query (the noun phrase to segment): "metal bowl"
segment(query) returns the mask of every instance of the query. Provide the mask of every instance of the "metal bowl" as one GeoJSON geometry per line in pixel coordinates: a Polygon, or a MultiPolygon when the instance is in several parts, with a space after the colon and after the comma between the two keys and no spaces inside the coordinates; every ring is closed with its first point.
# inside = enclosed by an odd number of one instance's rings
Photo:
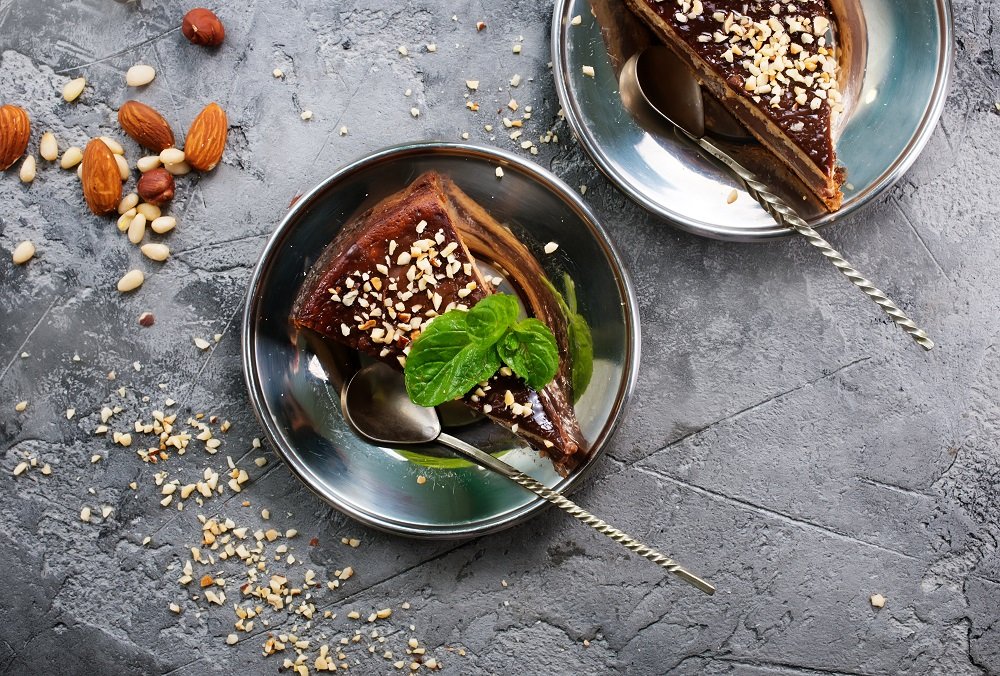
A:
{"type": "MultiPolygon", "coordinates": [[[[589,0],[556,0],[552,34],[553,65],[558,94],[567,119],[584,149],[611,181],[647,210],[694,234],[732,241],[756,241],[789,235],[790,229],[779,227],[749,196],[742,192],[733,177],[676,136],[642,128],[626,110],[619,95],[618,80],[589,0]],[[735,188],[742,194],[734,204],[726,204],[726,197],[735,188]],[[594,66],[594,78],[583,75],[583,65],[594,66]],[[578,14],[583,20],[578,26],[570,22],[578,14]]],[[[858,0],[865,19],[855,38],[866,57],[857,69],[858,79],[850,85],[857,93],[857,103],[848,112],[836,148],[841,163],[847,168],[848,180],[842,209],[834,215],[818,209],[804,215],[813,227],[832,223],[858,210],[892,185],[909,169],[929,139],[944,106],[953,58],[953,22],[950,0],[858,0]]]]}
{"type": "Polygon", "coordinates": [[[297,201],[268,242],[250,280],[242,329],[243,369],[252,404],[268,439],[296,476],[323,499],[350,516],[373,527],[405,535],[432,538],[468,537],[508,527],[538,512],[546,503],[506,479],[459,460],[442,449],[394,449],[372,446],[354,435],[340,416],[339,386],[357,366],[357,356],[323,342],[306,342],[289,324],[290,307],[307,270],[352,214],[403,188],[424,171],[433,169],[449,177],[536,251],[551,240],[561,245],[554,255],[539,257],[551,281],[559,287],[564,274],[574,279],[580,312],[591,326],[594,342],[594,376],[575,408],[583,433],[592,445],[588,460],[570,477],[560,477],[546,460],[509,432],[491,423],[459,415],[451,420],[451,433],[492,452],[551,487],[567,492],[580,482],[600,456],[618,422],[636,378],[639,353],[638,313],[633,290],[615,249],[589,209],[567,185],[544,169],[505,152],[463,144],[419,143],[384,149],[344,167],[297,201]],[[499,165],[505,172],[501,180],[494,173],[499,165]]]}

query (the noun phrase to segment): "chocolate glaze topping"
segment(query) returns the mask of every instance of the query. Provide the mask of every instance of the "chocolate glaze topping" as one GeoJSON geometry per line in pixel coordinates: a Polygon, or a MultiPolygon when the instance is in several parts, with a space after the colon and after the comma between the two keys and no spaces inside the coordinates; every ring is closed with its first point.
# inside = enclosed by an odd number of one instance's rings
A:
{"type": "MultiPolygon", "coordinates": [[[[746,68],[747,55],[733,54],[733,43],[745,49],[748,44],[724,29],[728,26],[718,20],[718,12],[739,22],[739,16],[761,25],[776,20],[787,37],[787,47],[799,53],[787,55],[793,61],[803,54],[816,55],[822,43],[828,42],[825,31],[817,36],[813,30],[796,30],[799,16],[814,21],[817,17],[834,27],[834,16],[828,0],[784,0],[769,2],[738,0],[703,0],[699,2],[679,2],[675,0],[641,0],[655,13],[731,86],[776,124],[816,165],[823,174],[832,174],[835,157],[831,134],[831,115],[840,106],[831,106],[831,100],[839,97],[839,92],[831,95],[826,89],[815,108],[813,102],[816,93],[815,80],[822,70],[795,69],[798,75],[815,81],[812,87],[789,77],[782,67],[781,72],[787,83],[779,83],[782,90],[776,99],[772,92],[754,92],[746,89],[747,79],[754,74],[746,68]],[[804,104],[801,94],[802,88],[808,91],[804,104]]],[[[831,44],[822,46],[835,58],[831,44]]]]}

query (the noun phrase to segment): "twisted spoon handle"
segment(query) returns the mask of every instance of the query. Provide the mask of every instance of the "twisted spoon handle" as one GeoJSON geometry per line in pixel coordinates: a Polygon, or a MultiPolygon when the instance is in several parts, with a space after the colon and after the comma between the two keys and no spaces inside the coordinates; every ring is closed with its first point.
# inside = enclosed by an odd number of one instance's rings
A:
{"type": "Polygon", "coordinates": [[[750,195],[770,213],[778,224],[794,229],[816,247],[856,286],[871,298],[904,331],[918,344],[926,350],[930,350],[935,346],[925,331],[919,327],[883,292],[848,263],[838,251],[804,220],[783,200],[772,192],[749,171],[728,154],[704,138],[691,138],[703,149],[725,165],[739,178],[750,195]]]}
{"type": "Polygon", "coordinates": [[[714,586],[690,572],[662,553],[636,540],[627,534],[586,511],[567,498],[504,462],[450,435],[442,434],[437,440],[479,465],[500,473],[523,487],[555,505],[580,521],[622,545],[631,551],[657,564],[683,580],[710,595],[715,593],[714,586]]]}

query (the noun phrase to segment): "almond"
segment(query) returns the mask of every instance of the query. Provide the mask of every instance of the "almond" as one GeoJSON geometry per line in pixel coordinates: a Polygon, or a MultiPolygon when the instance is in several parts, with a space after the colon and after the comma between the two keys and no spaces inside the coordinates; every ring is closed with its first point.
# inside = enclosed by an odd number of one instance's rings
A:
{"type": "Polygon", "coordinates": [[[118,112],[118,121],[125,132],[141,145],[158,153],[165,149],[174,145],[174,135],[169,124],[161,114],[151,107],[137,101],[129,100],[122,105],[118,112]]]}
{"type": "Polygon", "coordinates": [[[122,183],[118,165],[114,155],[105,143],[100,138],[89,141],[83,156],[82,186],[87,205],[94,214],[101,215],[116,210],[122,196],[122,183]]]}
{"type": "Polygon", "coordinates": [[[6,170],[16,162],[26,151],[30,135],[30,121],[28,115],[22,108],[12,105],[2,105],[0,109],[0,171],[6,170]]]}
{"type": "Polygon", "coordinates": [[[185,142],[184,152],[186,162],[192,167],[201,171],[211,171],[220,162],[224,149],[228,130],[226,114],[218,104],[212,103],[203,109],[191,124],[185,142]]]}

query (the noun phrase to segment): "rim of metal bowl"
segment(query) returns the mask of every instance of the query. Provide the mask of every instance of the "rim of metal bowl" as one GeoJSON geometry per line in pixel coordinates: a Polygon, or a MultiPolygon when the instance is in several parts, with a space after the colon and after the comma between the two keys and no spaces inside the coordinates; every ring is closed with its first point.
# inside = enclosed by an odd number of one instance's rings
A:
{"type": "Polygon", "coordinates": [[[347,176],[390,159],[398,160],[434,152],[489,161],[519,169],[563,199],[586,225],[610,262],[622,297],[628,341],[625,347],[624,378],[607,422],[594,442],[589,458],[575,473],[559,482],[554,488],[565,493],[577,486],[588,476],[621,422],[636,383],[640,352],[640,337],[638,307],[633,285],[617,250],[591,210],[570,187],[548,170],[505,151],[471,144],[437,141],[427,141],[394,145],[364,156],[342,167],[306,193],[291,207],[265,245],[249,281],[242,321],[241,354],[244,379],[254,413],[271,445],[296,477],[324,501],[355,520],[382,531],[418,538],[435,539],[455,539],[472,537],[502,530],[527,520],[549,504],[540,498],[477,524],[430,528],[383,519],[352,504],[342,502],[323,491],[321,484],[291,445],[286,443],[268,409],[258,376],[255,327],[260,297],[258,290],[275,257],[282,251],[281,244],[317,198],[347,176]]]}
{"type": "MultiPolygon", "coordinates": [[[[690,218],[646,197],[633,187],[605,156],[582,120],[578,102],[570,96],[566,74],[567,34],[570,26],[567,9],[573,0],[557,0],[553,11],[551,46],[554,63],[553,71],[558,97],[570,127],[588,156],[612,183],[647,211],[688,232],[701,236],[729,241],[756,242],[794,235],[793,229],[780,227],[749,233],[740,229],[717,225],[690,218]]],[[[935,0],[938,11],[941,38],[938,47],[938,72],[942,74],[936,81],[930,102],[915,132],[904,150],[880,177],[841,210],[811,220],[810,224],[816,227],[828,225],[866,206],[898,181],[912,166],[928,142],[944,109],[954,64],[954,20],[951,0],[935,0]]]]}

